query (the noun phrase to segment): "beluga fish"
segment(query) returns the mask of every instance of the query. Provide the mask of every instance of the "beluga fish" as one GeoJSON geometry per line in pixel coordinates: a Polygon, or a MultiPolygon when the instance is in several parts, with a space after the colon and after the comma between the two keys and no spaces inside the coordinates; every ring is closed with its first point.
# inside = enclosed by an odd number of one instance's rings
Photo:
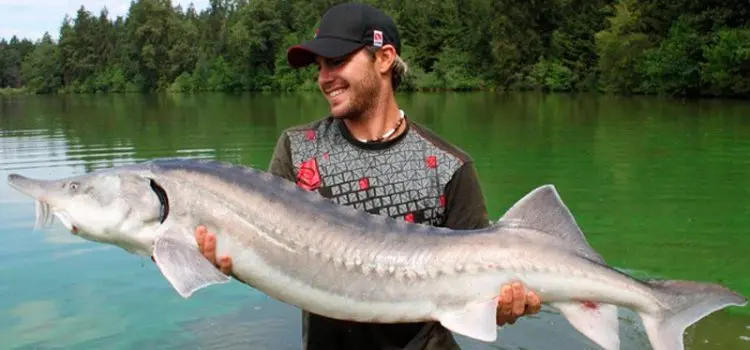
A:
{"type": "Polygon", "coordinates": [[[605,350],[619,349],[617,307],[628,308],[639,314],[653,350],[684,350],[683,334],[686,328],[714,312],[730,306],[746,306],[747,298],[719,284],[684,280],[640,280],[608,266],[602,257],[592,248],[553,185],[543,185],[529,192],[486,229],[460,230],[416,224],[339,205],[314,192],[307,191],[282,178],[249,167],[208,160],[168,158],[97,170],[86,174],[53,180],[33,179],[12,173],[7,180],[11,187],[37,200],[37,224],[46,224],[52,215],[73,233],[86,240],[117,246],[131,253],[152,258],[165,278],[184,299],[206,286],[228,282],[232,277],[278,300],[326,317],[363,322],[387,323],[436,321],[455,333],[490,343],[497,339],[496,308],[500,286],[519,280],[538,294],[542,302],[558,310],[576,330],[605,350]],[[227,255],[233,258],[231,277],[221,272],[200,253],[193,234],[199,224],[216,234],[216,255],[227,255]]]}

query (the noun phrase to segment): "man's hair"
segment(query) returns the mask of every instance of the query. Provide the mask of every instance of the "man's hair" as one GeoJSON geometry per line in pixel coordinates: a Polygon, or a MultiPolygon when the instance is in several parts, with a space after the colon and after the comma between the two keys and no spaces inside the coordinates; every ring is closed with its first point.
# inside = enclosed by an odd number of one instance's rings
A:
{"type": "MultiPolygon", "coordinates": [[[[391,67],[392,70],[391,81],[394,92],[396,90],[406,77],[408,73],[408,66],[406,62],[397,54],[393,63],[391,67]]],[[[365,47],[366,52],[370,54],[371,58],[375,58],[375,54],[380,48],[369,45],[365,47]]]]}

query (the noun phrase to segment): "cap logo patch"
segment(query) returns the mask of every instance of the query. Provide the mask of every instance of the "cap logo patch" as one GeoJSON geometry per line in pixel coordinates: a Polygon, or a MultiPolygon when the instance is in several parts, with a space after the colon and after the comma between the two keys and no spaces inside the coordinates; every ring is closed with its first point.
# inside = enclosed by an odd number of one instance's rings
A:
{"type": "Polygon", "coordinates": [[[376,30],[374,30],[373,33],[373,45],[377,47],[381,47],[383,44],[383,36],[382,31],[376,30]]]}

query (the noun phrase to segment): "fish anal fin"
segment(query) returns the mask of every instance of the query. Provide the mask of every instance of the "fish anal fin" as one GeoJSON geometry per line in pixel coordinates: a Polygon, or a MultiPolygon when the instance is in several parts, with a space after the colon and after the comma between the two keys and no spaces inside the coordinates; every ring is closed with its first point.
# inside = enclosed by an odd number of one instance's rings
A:
{"type": "Polygon", "coordinates": [[[602,257],[591,247],[572,214],[560,197],[554,185],[544,185],[533,190],[516,202],[496,223],[499,227],[516,227],[536,230],[559,238],[564,244],[580,254],[592,260],[603,263],[602,257]]]}
{"type": "Polygon", "coordinates": [[[448,329],[456,333],[483,341],[488,342],[494,342],[497,338],[497,321],[496,317],[497,305],[497,300],[493,299],[486,302],[478,302],[469,304],[463,309],[449,311],[444,313],[438,317],[440,323],[448,329]]]}
{"type": "Polygon", "coordinates": [[[618,350],[620,345],[617,306],[609,304],[605,304],[588,301],[577,302],[572,300],[571,302],[555,302],[550,305],[559,310],[572,326],[582,334],[598,345],[607,350],[618,350]]]}
{"type": "Polygon", "coordinates": [[[214,284],[226,283],[230,281],[230,277],[224,274],[212,264],[201,254],[196,245],[192,245],[185,239],[185,235],[180,229],[173,227],[166,230],[155,242],[153,254],[153,259],[164,276],[177,292],[184,298],[189,298],[195,291],[214,284]]]}

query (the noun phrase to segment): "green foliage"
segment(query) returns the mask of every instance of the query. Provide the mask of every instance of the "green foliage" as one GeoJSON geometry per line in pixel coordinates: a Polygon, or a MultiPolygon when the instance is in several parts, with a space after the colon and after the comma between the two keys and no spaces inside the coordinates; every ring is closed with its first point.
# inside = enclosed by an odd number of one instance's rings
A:
{"type": "Polygon", "coordinates": [[[700,90],[700,67],[702,40],[693,23],[686,17],[680,17],[670,29],[668,36],[657,47],[648,49],[644,51],[640,70],[643,74],[643,80],[641,84],[641,89],[648,92],[679,95],[696,95],[700,90]]]}
{"type": "Polygon", "coordinates": [[[748,48],[747,19],[750,14],[750,2],[736,2],[685,0],[672,1],[657,0],[621,0],[616,6],[616,15],[611,19],[609,28],[597,33],[598,70],[600,75],[599,86],[602,90],[613,92],[659,94],[682,96],[721,96],[744,97],[750,96],[748,89],[750,74],[747,56],[748,48]]]}
{"type": "MultiPolygon", "coordinates": [[[[531,2],[504,0],[419,1],[365,0],[394,16],[402,35],[402,56],[409,65],[409,73],[400,90],[534,89],[548,91],[575,91],[596,90],[611,93],[640,93],[691,96],[705,95],[747,97],[750,93],[749,30],[745,23],[750,13],[750,3],[707,0],[542,0],[531,2]]],[[[0,40],[0,88],[23,88],[32,93],[57,93],[159,92],[188,93],[211,91],[316,91],[315,68],[293,69],[286,63],[286,48],[312,38],[322,12],[342,0],[210,0],[207,8],[197,11],[192,5],[184,9],[168,0],[133,0],[126,16],[110,19],[105,9],[96,15],[81,6],[72,17],[64,17],[56,41],[48,35],[36,43],[14,37],[0,40]]]]}
{"type": "Polygon", "coordinates": [[[750,26],[744,28],[722,29],[716,32],[706,44],[704,49],[705,61],[701,67],[701,75],[702,81],[707,87],[707,94],[720,96],[724,95],[735,96],[750,96],[750,26]]]}
{"type": "Polygon", "coordinates": [[[35,93],[50,93],[55,91],[60,84],[60,79],[58,67],[58,47],[54,45],[49,35],[45,34],[41,41],[27,57],[22,61],[21,68],[21,76],[28,90],[35,93]]]}
{"type": "Polygon", "coordinates": [[[559,60],[548,60],[543,58],[534,65],[528,77],[528,86],[538,87],[546,91],[568,91],[572,90],[577,80],[577,76],[571,69],[567,67],[559,60]]]}
{"type": "Polygon", "coordinates": [[[637,9],[634,9],[635,0],[624,0],[615,5],[615,15],[609,19],[609,28],[596,34],[596,51],[599,57],[597,64],[597,69],[599,76],[599,88],[605,92],[628,93],[640,92],[640,84],[643,78],[637,68],[644,51],[651,46],[648,35],[632,30],[640,20],[640,15],[637,9]]]}
{"type": "Polygon", "coordinates": [[[13,88],[17,89],[23,87],[24,85],[21,75],[21,65],[23,61],[34,48],[32,43],[28,39],[19,40],[15,35],[8,41],[0,39],[0,88],[13,88]]]}

